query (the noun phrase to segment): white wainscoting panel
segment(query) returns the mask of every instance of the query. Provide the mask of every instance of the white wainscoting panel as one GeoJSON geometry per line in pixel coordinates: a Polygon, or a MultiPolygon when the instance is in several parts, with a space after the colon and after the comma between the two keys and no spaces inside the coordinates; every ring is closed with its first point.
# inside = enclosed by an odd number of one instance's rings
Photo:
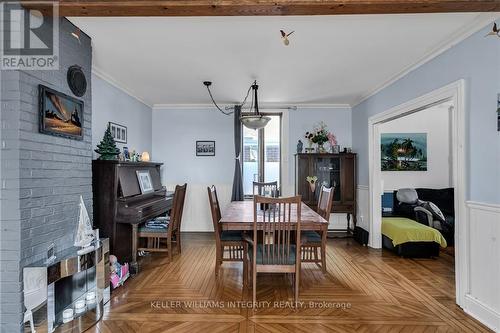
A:
{"type": "Polygon", "coordinates": [[[469,285],[467,294],[465,295],[464,310],[471,315],[495,331],[500,332],[500,205],[487,204],[470,201],[466,203],[468,214],[467,225],[469,252],[467,256],[468,264],[469,285]]]}
{"type": "Polygon", "coordinates": [[[364,185],[358,185],[357,188],[357,225],[361,227],[367,231],[369,231],[369,193],[368,186],[364,185]]]}
{"type": "MultiPolygon", "coordinates": [[[[214,232],[209,203],[207,188],[208,186],[215,185],[217,190],[218,197],[221,208],[221,212],[223,213],[231,198],[232,188],[232,184],[204,184],[188,183],[181,227],[181,231],[192,232],[214,232]]],[[[176,184],[166,184],[168,191],[174,191],[176,184]]]]}
{"type": "MultiPolygon", "coordinates": [[[[346,230],[347,228],[347,214],[343,213],[332,213],[331,215],[330,213],[329,225],[328,229],[341,230],[346,230]]],[[[352,216],[350,222],[352,226],[352,224],[353,218],[352,220],[352,216]]]]}

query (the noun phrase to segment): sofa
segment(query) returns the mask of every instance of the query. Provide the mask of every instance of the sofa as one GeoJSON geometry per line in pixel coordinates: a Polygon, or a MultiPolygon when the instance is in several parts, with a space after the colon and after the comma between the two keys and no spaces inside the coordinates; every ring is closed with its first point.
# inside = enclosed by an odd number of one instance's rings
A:
{"type": "MultiPolygon", "coordinates": [[[[433,203],[440,209],[444,217],[444,221],[441,221],[438,228],[446,240],[449,245],[454,245],[454,239],[455,214],[454,207],[454,189],[452,188],[435,189],[425,188],[416,188],[418,200],[433,203]]],[[[412,204],[400,202],[397,197],[397,191],[394,191],[393,200],[393,215],[398,216],[405,217],[426,225],[431,225],[432,214],[424,209],[414,209],[420,205],[418,203],[412,204]]]]}

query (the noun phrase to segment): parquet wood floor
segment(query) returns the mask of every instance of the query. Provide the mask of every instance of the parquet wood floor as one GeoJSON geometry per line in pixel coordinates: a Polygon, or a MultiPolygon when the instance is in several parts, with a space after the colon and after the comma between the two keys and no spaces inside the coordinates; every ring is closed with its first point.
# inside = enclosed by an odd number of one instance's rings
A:
{"type": "Polygon", "coordinates": [[[389,252],[360,246],[351,239],[329,239],[327,250],[327,275],[322,274],[320,269],[313,264],[305,264],[302,268],[300,299],[305,304],[297,309],[273,304],[277,301],[291,301],[285,305],[293,304],[293,290],[290,277],[283,275],[259,275],[257,296],[260,306],[255,312],[237,301],[251,300],[249,290],[242,291],[242,269],[240,263],[223,263],[218,280],[214,275],[215,253],[215,241],[211,234],[183,234],[183,253],[175,256],[171,263],[164,254],[153,255],[144,260],[141,273],[113,292],[112,298],[106,307],[103,320],[87,332],[98,333],[223,332],[467,332],[490,332],[487,328],[463,312],[454,302],[454,258],[445,252],[439,259],[402,259],[389,252]]]}

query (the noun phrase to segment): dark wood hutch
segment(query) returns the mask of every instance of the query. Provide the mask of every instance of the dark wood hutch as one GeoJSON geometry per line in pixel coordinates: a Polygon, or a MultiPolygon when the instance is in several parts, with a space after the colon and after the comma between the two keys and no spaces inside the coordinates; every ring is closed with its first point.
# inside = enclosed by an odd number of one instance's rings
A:
{"type": "Polygon", "coordinates": [[[295,193],[301,195],[303,202],[313,209],[316,209],[320,189],[322,184],[328,187],[335,186],[335,190],[333,198],[332,213],[347,213],[347,222],[346,231],[353,232],[356,222],[356,210],[357,206],[356,189],[356,153],[341,153],[337,154],[323,153],[300,153],[295,155],[295,193]],[[315,176],[318,178],[314,192],[311,191],[309,184],[306,179],[309,176],[315,176]],[[350,225],[351,216],[353,220],[352,229],[350,225]]]}

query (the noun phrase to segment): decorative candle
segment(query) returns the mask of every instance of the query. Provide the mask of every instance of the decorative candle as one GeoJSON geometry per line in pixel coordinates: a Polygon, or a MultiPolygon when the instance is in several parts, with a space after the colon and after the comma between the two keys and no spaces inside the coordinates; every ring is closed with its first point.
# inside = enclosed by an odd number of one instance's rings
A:
{"type": "Polygon", "coordinates": [[[66,323],[72,321],[73,319],[74,312],[73,309],[67,309],[63,311],[63,323],[66,323]]]}
{"type": "Polygon", "coordinates": [[[85,311],[85,304],[86,306],[85,300],[77,300],[79,301],[75,302],[75,312],[78,313],[83,313],[81,312],[85,311]]]}

